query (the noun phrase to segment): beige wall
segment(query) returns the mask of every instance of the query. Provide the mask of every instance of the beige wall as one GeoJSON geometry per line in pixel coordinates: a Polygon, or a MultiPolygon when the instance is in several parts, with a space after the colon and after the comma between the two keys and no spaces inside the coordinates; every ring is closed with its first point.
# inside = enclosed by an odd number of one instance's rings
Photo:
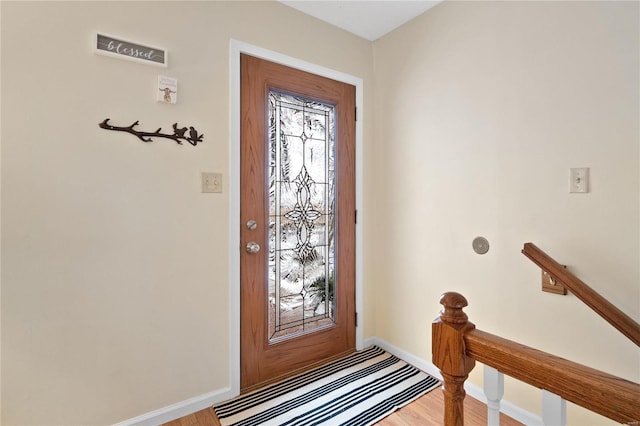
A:
{"type": "MultiPolygon", "coordinates": [[[[378,280],[376,335],[425,359],[430,359],[430,322],[439,310],[438,295],[447,290],[459,291],[469,299],[468,314],[477,327],[639,382],[640,370],[638,348],[572,296],[561,297],[540,291],[540,270],[519,252],[524,242],[533,241],[636,320],[640,319],[639,232],[639,19],[638,2],[445,2],[374,44],[377,160],[384,168],[380,222],[385,224],[376,240],[385,260],[378,280]],[[570,167],[591,167],[591,193],[568,194],[568,173],[570,167]],[[471,242],[479,234],[489,239],[492,249],[482,257],[472,251],[471,242]]],[[[533,412],[539,411],[539,393],[507,385],[506,398],[533,412]]],[[[569,424],[600,424],[601,420],[570,408],[569,424]]],[[[473,381],[479,385],[482,376],[474,373],[473,381]]]]}
{"type": "Polygon", "coordinates": [[[110,424],[229,386],[228,333],[228,240],[229,204],[227,186],[229,150],[229,41],[233,38],[365,79],[365,110],[371,111],[372,44],[275,2],[80,2],[11,3],[2,1],[2,349],[2,424],[110,424]],[[93,54],[91,42],[96,31],[167,48],[171,65],[164,69],[93,54]],[[195,147],[161,139],[147,145],[130,135],[99,130],[98,123],[108,116],[114,125],[127,125],[138,119],[142,130],[168,129],[173,123],[192,125],[205,134],[204,143],[195,147]],[[155,103],[156,78],[160,73],[179,79],[179,104],[172,106],[155,103]],[[200,194],[200,172],[217,170],[225,175],[224,194],[200,194]]]}
{"type": "MultiPolygon", "coordinates": [[[[418,19],[373,44],[272,2],[102,2],[1,3],[2,16],[2,424],[109,424],[228,386],[228,190],[220,195],[199,193],[201,171],[229,172],[229,38],[233,38],[363,78],[365,98],[364,180],[365,186],[365,337],[377,336],[428,361],[430,357],[430,323],[439,310],[438,295],[447,290],[461,291],[470,300],[469,316],[480,327],[639,382],[640,374],[638,350],[572,296],[556,297],[539,291],[539,270],[519,253],[524,241],[534,241],[636,319],[640,319],[640,208],[638,103],[638,3],[569,3],[445,2],[418,19]],[[170,66],[167,70],[95,55],[89,44],[96,30],[161,46],[169,50],[170,66]],[[205,132],[205,142],[196,148],[162,140],[146,145],[129,135],[106,132],[96,125],[108,116],[117,125],[139,120],[143,129],[179,122],[205,132]],[[179,78],[180,103],[172,107],[154,102],[157,74],[179,78]],[[592,192],[586,195],[567,194],[569,167],[591,167],[592,192]],[[471,240],[479,234],[489,238],[492,251],[481,257],[470,251],[471,240]]],[[[508,383],[507,398],[535,412],[539,394],[508,383]]],[[[570,424],[601,421],[572,408],[570,424]]]]}

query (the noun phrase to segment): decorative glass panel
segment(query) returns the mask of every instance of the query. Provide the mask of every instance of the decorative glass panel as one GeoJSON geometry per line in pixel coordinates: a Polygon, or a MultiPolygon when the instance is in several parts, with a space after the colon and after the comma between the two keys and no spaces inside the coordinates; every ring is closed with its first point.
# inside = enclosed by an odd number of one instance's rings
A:
{"type": "Polygon", "coordinates": [[[269,281],[268,302],[270,343],[330,326],[334,323],[335,302],[334,297],[334,225],[335,187],[334,106],[273,91],[269,95],[269,281]]]}

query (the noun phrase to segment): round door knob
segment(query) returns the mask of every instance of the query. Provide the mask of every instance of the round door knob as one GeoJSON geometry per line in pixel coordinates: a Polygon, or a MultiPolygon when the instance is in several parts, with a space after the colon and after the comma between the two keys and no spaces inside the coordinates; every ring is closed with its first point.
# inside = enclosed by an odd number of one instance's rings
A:
{"type": "Polygon", "coordinates": [[[248,244],[247,242],[246,249],[247,253],[254,254],[259,252],[260,250],[260,245],[255,242],[249,242],[248,244]]]}

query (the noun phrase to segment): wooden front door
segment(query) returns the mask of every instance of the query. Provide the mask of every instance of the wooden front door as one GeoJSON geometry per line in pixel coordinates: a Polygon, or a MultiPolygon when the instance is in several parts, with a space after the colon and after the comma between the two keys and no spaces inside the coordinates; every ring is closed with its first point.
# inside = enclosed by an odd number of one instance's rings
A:
{"type": "Polygon", "coordinates": [[[243,54],[241,60],[241,308],[241,390],[246,390],[321,362],[355,350],[355,87],[346,84],[243,54]]]}

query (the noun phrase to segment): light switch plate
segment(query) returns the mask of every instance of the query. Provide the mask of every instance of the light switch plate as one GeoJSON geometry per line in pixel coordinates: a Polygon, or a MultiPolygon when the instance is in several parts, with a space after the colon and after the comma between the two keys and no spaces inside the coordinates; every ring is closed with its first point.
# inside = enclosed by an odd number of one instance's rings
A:
{"type": "Polygon", "coordinates": [[[589,168],[570,168],[569,193],[589,193],[589,168]]]}
{"type": "Polygon", "coordinates": [[[222,173],[215,173],[203,172],[201,175],[202,193],[222,193],[222,173]]]}

